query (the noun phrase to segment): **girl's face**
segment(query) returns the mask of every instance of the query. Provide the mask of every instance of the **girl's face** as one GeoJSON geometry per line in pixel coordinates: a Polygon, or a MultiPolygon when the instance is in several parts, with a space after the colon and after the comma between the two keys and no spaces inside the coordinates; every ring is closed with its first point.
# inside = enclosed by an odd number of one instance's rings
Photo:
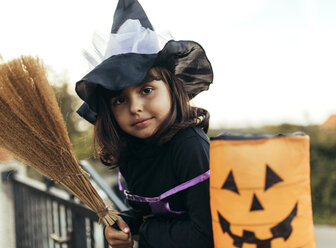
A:
{"type": "Polygon", "coordinates": [[[157,130],[163,121],[167,118],[170,113],[171,105],[171,97],[168,85],[161,80],[153,80],[153,81],[142,83],[139,85],[130,87],[123,90],[120,95],[112,98],[110,102],[113,115],[121,129],[128,134],[143,139],[151,137],[157,130]]]}

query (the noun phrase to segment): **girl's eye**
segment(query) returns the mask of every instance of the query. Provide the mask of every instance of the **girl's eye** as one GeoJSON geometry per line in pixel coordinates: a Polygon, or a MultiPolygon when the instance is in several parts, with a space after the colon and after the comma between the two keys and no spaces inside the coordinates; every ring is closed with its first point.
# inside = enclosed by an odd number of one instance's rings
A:
{"type": "Polygon", "coordinates": [[[125,102],[125,97],[115,97],[117,98],[113,99],[113,104],[114,106],[119,105],[125,102]]]}
{"type": "Polygon", "coordinates": [[[152,92],[153,90],[153,88],[149,87],[145,87],[147,88],[142,89],[142,93],[144,94],[148,94],[152,92]]]}

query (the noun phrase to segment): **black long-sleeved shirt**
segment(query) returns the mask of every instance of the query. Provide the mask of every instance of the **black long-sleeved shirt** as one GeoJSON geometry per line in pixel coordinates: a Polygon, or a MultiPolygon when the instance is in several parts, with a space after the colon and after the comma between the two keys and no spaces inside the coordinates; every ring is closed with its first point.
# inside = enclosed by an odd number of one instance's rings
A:
{"type": "MultiPolygon", "coordinates": [[[[128,150],[126,162],[120,164],[120,170],[127,183],[129,191],[133,194],[148,197],[155,197],[178,185],[198,176],[209,170],[209,142],[205,133],[199,128],[190,127],[180,131],[168,142],[164,145],[160,147],[149,145],[144,142],[138,141],[131,144],[128,150]]],[[[181,211],[185,211],[187,214],[171,216],[154,216],[142,221],[142,217],[151,214],[150,206],[146,203],[129,202],[133,209],[125,214],[123,218],[131,228],[131,233],[139,233],[139,244],[141,248],[154,247],[166,248],[183,247],[204,248],[213,247],[209,197],[209,179],[194,186],[173,195],[168,198],[171,210],[181,211]]]]}

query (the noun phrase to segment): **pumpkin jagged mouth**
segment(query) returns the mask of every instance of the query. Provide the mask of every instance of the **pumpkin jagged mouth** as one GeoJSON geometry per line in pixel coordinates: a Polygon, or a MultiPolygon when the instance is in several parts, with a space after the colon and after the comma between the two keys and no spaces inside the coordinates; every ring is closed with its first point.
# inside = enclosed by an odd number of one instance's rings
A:
{"type": "Polygon", "coordinates": [[[257,248],[271,248],[271,240],[278,238],[284,238],[285,242],[288,239],[292,232],[292,228],[291,224],[293,219],[297,216],[297,202],[289,215],[281,222],[275,226],[269,229],[273,235],[273,237],[266,239],[259,239],[255,237],[255,233],[247,230],[243,230],[243,236],[241,237],[232,233],[230,229],[230,223],[218,212],[219,221],[222,229],[223,233],[228,233],[234,242],[234,246],[241,248],[244,243],[255,244],[257,245],[257,248]]]}

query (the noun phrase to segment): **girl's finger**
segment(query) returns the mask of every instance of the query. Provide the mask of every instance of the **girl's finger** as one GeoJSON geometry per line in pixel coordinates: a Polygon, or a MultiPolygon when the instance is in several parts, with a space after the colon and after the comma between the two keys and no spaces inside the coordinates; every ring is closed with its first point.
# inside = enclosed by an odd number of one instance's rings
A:
{"type": "Polygon", "coordinates": [[[110,245],[114,248],[115,247],[119,247],[120,245],[120,247],[124,246],[128,247],[132,247],[133,243],[133,240],[130,239],[126,240],[120,240],[115,239],[111,240],[107,240],[110,245]]]}
{"type": "Polygon", "coordinates": [[[118,217],[116,221],[117,224],[121,231],[122,231],[127,234],[130,233],[130,229],[125,221],[119,216],[118,217]]]}
{"type": "Polygon", "coordinates": [[[111,248],[133,248],[133,246],[111,246],[111,248]]]}
{"type": "Polygon", "coordinates": [[[133,245],[112,245],[109,247],[114,248],[133,248],[133,245]]]}
{"type": "Polygon", "coordinates": [[[108,241],[119,240],[123,241],[124,242],[128,240],[130,235],[130,233],[126,233],[122,231],[120,231],[112,227],[108,226],[105,229],[105,236],[108,241]]]}

